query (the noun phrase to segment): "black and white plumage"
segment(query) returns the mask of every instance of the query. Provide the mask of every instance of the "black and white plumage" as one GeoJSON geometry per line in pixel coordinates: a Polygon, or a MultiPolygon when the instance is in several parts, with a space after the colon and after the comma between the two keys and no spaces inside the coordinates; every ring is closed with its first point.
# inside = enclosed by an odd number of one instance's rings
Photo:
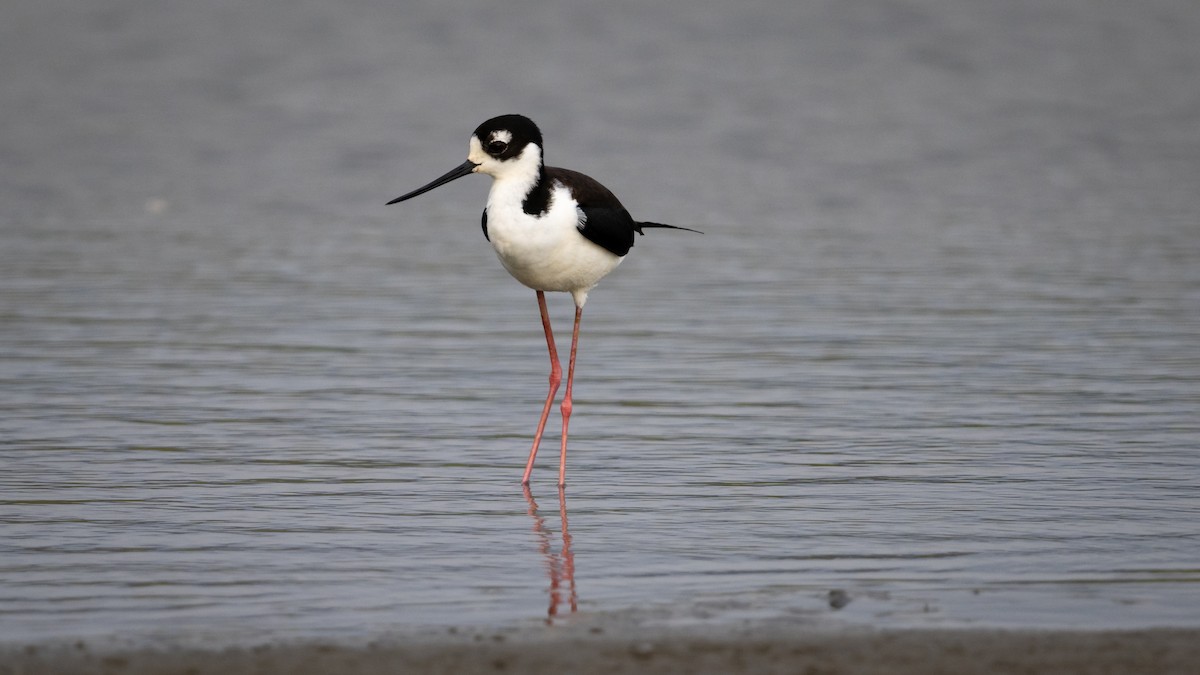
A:
{"type": "Polygon", "coordinates": [[[494,178],[482,219],[482,230],[506,270],[520,282],[536,291],[551,358],[550,387],[522,481],[527,484],[561,374],[544,298],[546,290],[571,293],[576,309],[566,392],[562,404],[563,424],[559,484],[564,485],[567,427],[572,405],[571,397],[580,318],[590,290],[619,264],[633,246],[635,233],[642,234],[645,228],[690,229],[657,223],[635,221],[613,193],[593,178],[572,170],[544,166],[542,133],[528,117],[507,114],[482,123],[471,136],[467,161],[426,185],[393,200],[389,204],[404,201],[471,173],[483,173],[494,178]]]}

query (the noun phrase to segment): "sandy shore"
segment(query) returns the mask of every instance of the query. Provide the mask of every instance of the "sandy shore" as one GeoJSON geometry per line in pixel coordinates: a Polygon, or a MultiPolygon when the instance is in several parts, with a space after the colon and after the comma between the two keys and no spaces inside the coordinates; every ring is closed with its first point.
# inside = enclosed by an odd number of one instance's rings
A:
{"type": "Polygon", "coordinates": [[[84,643],[50,646],[10,646],[0,650],[0,675],[89,673],[124,674],[175,673],[237,675],[241,674],[546,673],[671,673],[906,674],[1044,673],[1057,675],[1079,673],[1194,674],[1200,671],[1200,629],[1098,632],[954,630],[906,630],[830,632],[767,636],[757,632],[725,636],[672,631],[636,636],[615,636],[605,632],[578,634],[533,633],[527,634],[480,633],[375,642],[357,647],[317,641],[218,649],[172,648],[113,649],[84,643]]]}

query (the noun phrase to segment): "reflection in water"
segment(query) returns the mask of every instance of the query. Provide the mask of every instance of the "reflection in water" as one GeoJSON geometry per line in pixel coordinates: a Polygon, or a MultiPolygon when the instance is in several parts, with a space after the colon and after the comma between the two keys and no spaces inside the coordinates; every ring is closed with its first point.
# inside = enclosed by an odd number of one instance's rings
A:
{"type": "Polygon", "coordinates": [[[550,582],[549,587],[549,604],[546,624],[552,624],[561,605],[569,605],[570,614],[577,611],[578,600],[574,574],[574,559],[571,547],[572,540],[569,531],[564,486],[558,486],[559,509],[562,543],[560,551],[555,552],[552,544],[551,533],[546,526],[545,517],[540,515],[538,506],[527,483],[523,487],[529,515],[533,518],[533,530],[538,535],[539,549],[545,559],[550,582]],[[563,588],[564,582],[568,590],[568,597],[563,599],[563,588]]]}

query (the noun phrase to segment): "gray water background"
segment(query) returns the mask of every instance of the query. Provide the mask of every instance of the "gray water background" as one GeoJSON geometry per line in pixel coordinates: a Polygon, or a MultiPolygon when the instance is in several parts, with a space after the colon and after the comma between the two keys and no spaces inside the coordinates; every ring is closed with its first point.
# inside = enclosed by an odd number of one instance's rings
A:
{"type": "MultiPolygon", "coordinates": [[[[471,3],[6,0],[0,12],[0,639],[21,641],[81,636],[342,637],[451,626],[537,624],[570,614],[570,574],[579,617],[614,616],[651,623],[728,625],[748,619],[952,626],[1128,627],[1200,625],[1200,5],[1184,0],[1127,3],[1050,1],[471,3]],[[548,162],[586,171],[611,187],[638,218],[698,227],[705,235],[652,231],[593,293],[584,316],[565,503],[554,488],[557,422],[552,421],[528,504],[517,483],[545,387],[547,364],[533,293],[506,276],[478,229],[488,182],[474,176],[397,207],[383,204],[463,161],[470,131],[490,115],[525,112],[543,126],[548,162]],[[829,591],[844,591],[850,604],[831,608],[829,591]]],[[[561,341],[569,336],[570,300],[549,297],[561,341]]]]}

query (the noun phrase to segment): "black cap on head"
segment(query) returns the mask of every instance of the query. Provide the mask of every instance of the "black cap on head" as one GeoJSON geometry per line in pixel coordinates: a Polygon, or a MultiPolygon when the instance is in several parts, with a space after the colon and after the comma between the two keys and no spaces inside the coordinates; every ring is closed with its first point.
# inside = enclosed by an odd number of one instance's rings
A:
{"type": "Polygon", "coordinates": [[[474,133],[485,150],[498,159],[505,160],[519,155],[526,145],[533,143],[544,149],[542,136],[540,130],[532,120],[522,115],[510,114],[492,118],[479,125],[474,133]]]}

